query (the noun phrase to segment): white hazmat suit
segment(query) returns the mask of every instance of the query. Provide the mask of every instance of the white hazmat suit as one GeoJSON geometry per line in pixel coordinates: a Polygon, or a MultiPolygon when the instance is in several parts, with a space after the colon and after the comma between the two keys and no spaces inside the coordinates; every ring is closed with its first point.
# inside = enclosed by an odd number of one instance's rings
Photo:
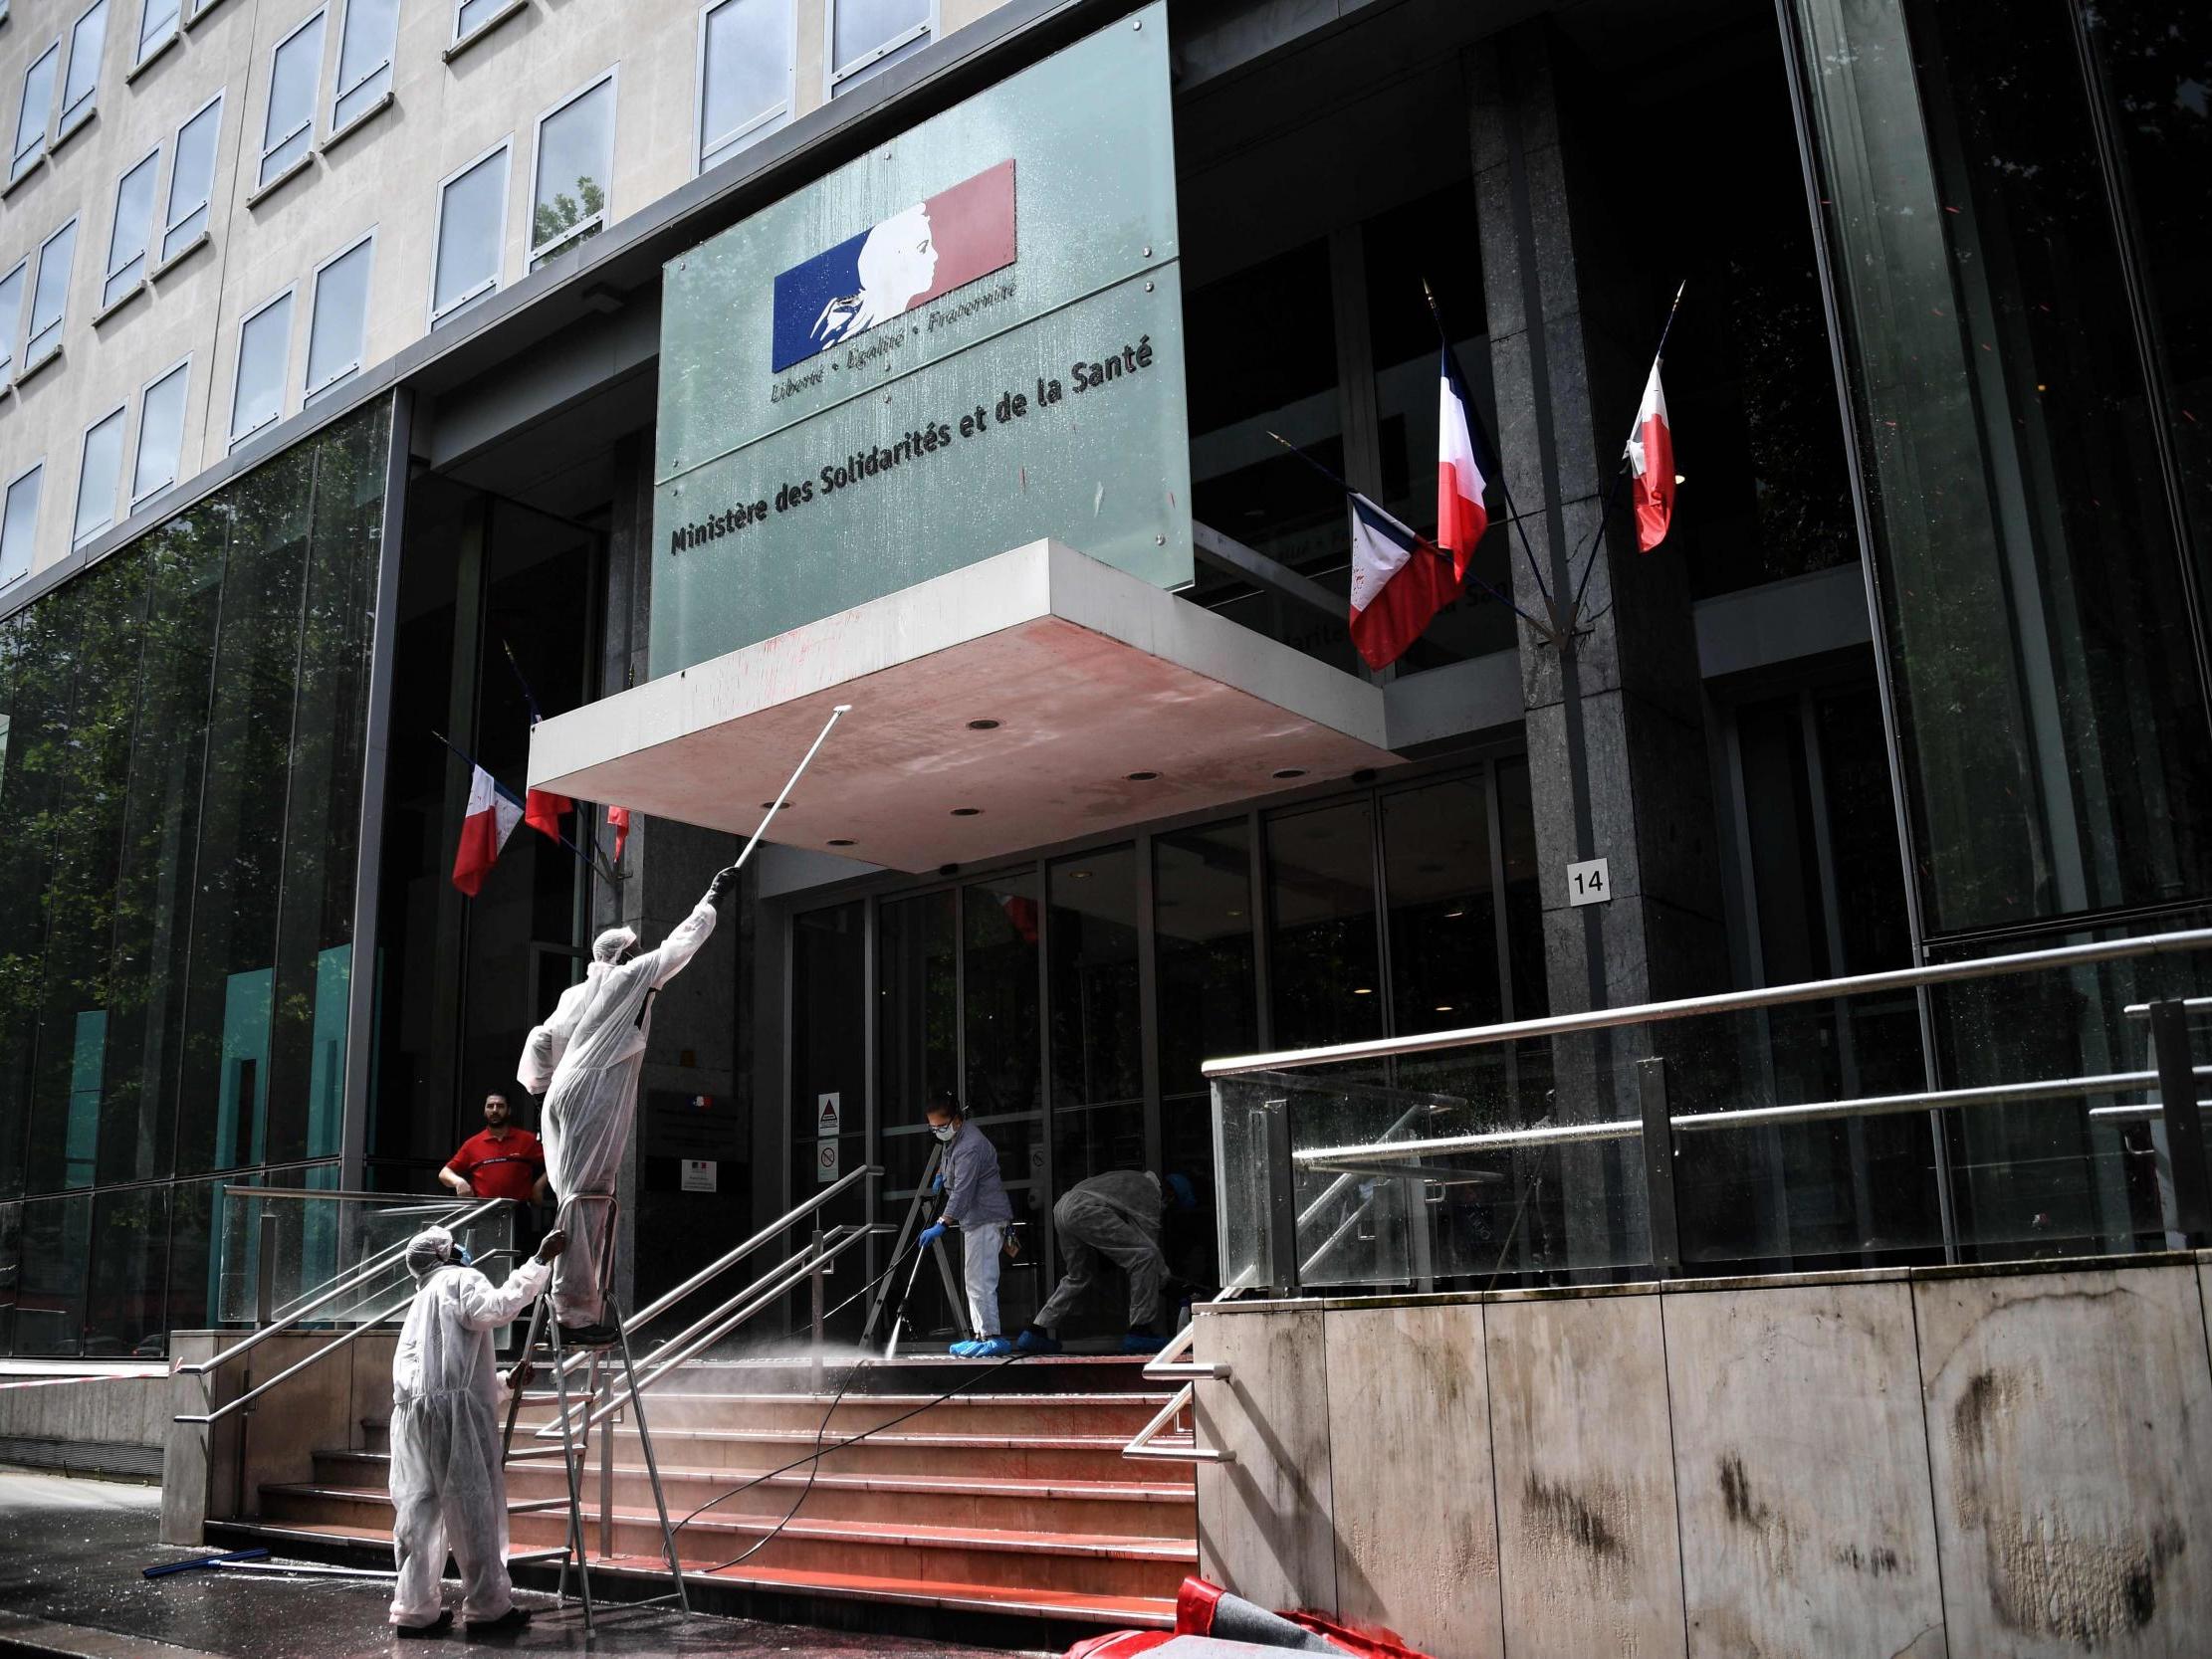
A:
{"type": "Polygon", "coordinates": [[[712,934],[718,920],[714,902],[725,882],[718,882],[656,949],[623,957],[638,942],[634,931],[621,927],[598,935],[585,980],[563,992],[553,1015],[529,1034],[517,1073],[527,1090],[545,1096],[541,1127],[547,1157],[547,1176],[560,1203],[560,1221],[570,1243],[553,1270],[553,1299],[555,1315],[563,1326],[594,1326],[602,1316],[598,1265],[609,1205],[598,1198],[578,1203],[580,1195],[612,1195],[634,1119],[636,1094],[650,1027],[650,997],[684,968],[712,934]]]}
{"type": "Polygon", "coordinates": [[[549,1264],[528,1259],[498,1288],[473,1267],[439,1264],[452,1250],[451,1234],[434,1227],[415,1239],[407,1260],[422,1282],[402,1328],[394,1354],[389,1476],[397,1581],[389,1615],[393,1625],[416,1627],[436,1621],[441,1611],[439,1583],[449,1547],[464,1585],[463,1617],[472,1624],[498,1619],[513,1605],[506,1559],[509,1532],[499,1407],[503,1394],[491,1334],[527,1308],[547,1283],[549,1264]]]}

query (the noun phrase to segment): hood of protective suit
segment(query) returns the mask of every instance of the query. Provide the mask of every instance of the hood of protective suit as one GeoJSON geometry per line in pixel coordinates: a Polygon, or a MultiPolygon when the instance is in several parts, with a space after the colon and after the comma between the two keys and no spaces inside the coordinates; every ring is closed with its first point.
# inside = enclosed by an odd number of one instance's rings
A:
{"type": "Polygon", "coordinates": [[[633,928],[619,927],[604,932],[595,938],[593,946],[593,961],[603,963],[614,963],[620,960],[624,952],[638,944],[639,936],[633,928]]]}
{"type": "Polygon", "coordinates": [[[416,1280],[424,1279],[453,1260],[454,1239],[450,1230],[440,1226],[430,1226],[410,1240],[405,1257],[408,1269],[416,1280]]]}

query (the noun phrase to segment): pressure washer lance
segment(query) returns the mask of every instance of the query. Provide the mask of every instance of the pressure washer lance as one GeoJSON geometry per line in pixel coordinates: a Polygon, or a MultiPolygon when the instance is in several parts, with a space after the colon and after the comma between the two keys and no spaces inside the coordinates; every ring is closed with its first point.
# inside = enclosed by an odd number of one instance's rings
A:
{"type": "Polygon", "coordinates": [[[829,718],[784,786],[770,805],[764,819],[730,869],[733,873],[745,866],[773,820],[774,812],[787,806],[790,793],[839,719],[851,711],[852,705],[835,705],[829,718]]]}
{"type": "Polygon", "coordinates": [[[895,1358],[901,1338],[906,1311],[923,1263],[928,1254],[928,1247],[917,1244],[914,1255],[914,1264],[898,1304],[891,1333],[883,1357],[887,1361],[895,1358]]]}

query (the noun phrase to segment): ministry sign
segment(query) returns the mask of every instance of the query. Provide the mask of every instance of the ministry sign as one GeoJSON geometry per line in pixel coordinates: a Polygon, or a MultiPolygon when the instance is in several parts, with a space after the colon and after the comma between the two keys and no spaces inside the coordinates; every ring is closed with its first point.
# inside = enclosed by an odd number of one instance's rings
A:
{"type": "Polygon", "coordinates": [[[1163,586],[1191,579],[1188,460],[1165,10],[1156,4],[950,109],[673,261],[666,271],[655,491],[655,597],[650,670],[663,675],[1048,535],[1163,586]]]}

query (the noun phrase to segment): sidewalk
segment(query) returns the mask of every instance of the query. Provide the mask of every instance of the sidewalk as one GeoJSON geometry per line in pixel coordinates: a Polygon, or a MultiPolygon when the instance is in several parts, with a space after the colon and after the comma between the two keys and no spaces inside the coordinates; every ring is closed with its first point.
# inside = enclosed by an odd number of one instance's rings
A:
{"type": "MultiPolygon", "coordinates": [[[[430,1655],[461,1648],[543,1654],[586,1651],[579,1609],[554,1612],[551,1596],[523,1593],[517,1599],[539,1610],[534,1624],[518,1639],[469,1643],[457,1625],[445,1642],[396,1643],[385,1621],[389,1590],[375,1581],[265,1576],[204,1570],[147,1581],[142,1567],[210,1553],[158,1546],[158,1488],[0,1471],[0,1653],[66,1654],[95,1659],[344,1659],[356,1655],[430,1655]]],[[[687,1620],[670,1610],[603,1607],[590,1652],[612,1656],[677,1654],[685,1659],[1003,1659],[1003,1651],[700,1616],[687,1620]]]]}

